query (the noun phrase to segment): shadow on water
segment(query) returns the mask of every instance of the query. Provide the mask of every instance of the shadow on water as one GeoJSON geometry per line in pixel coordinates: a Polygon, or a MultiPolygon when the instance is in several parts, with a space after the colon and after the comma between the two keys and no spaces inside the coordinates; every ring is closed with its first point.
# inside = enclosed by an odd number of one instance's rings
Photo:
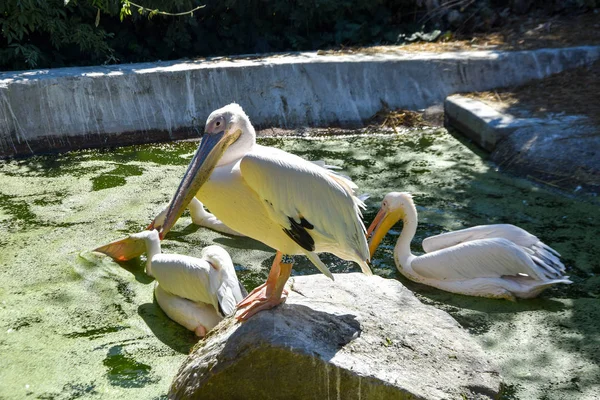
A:
{"type": "MultiPolygon", "coordinates": [[[[153,163],[161,165],[177,165],[184,166],[188,164],[192,154],[196,150],[198,145],[197,141],[184,141],[175,143],[145,144],[113,148],[81,150],[58,154],[40,155],[26,158],[11,160],[10,163],[18,167],[19,174],[26,173],[31,176],[50,178],[66,175],[81,176],[106,169],[106,165],[115,165],[112,175],[124,177],[141,173],[140,163],[153,163]]],[[[7,176],[17,173],[8,171],[7,176]]],[[[98,188],[102,187],[101,183],[98,188]]]]}
{"type": "Polygon", "coordinates": [[[151,284],[155,279],[145,273],[145,261],[141,257],[137,257],[127,261],[117,262],[119,266],[133,275],[137,281],[143,284],[151,284]]]}
{"type": "Polygon", "coordinates": [[[128,388],[140,388],[150,384],[158,382],[160,379],[153,374],[151,366],[139,362],[125,352],[123,346],[117,345],[110,348],[106,357],[103,362],[104,366],[107,368],[107,374],[109,381],[112,385],[128,388]]]}
{"type": "Polygon", "coordinates": [[[175,351],[182,354],[188,354],[191,348],[198,340],[194,333],[173,321],[165,314],[157,303],[154,297],[153,302],[140,305],[137,310],[138,314],[152,331],[155,336],[163,343],[175,351]]]}
{"type": "Polygon", "coordinates": [[[258,250],[266,252],[271,252],[275,253],[276,251],[270,247],[262,243],[251,238],[246,237],[232,236],[222,236],[215,239],[214,240],[215,243],[233,248],[258,250]]]}
{"type": "Polygon", "coordinates": [[[201,226],[193,224],[189,224],[184,228],[180,230],[176,230],[172,229],[172,230],[168,232],[166,238],[176,240],[182,238],[183,238],[188,235],[195,233],[202,228],[201,226]]]}
{"type": "MultiPolygon", "coordinates": [[[[258,250],[268,252],[275,252],[275,250],[264,244],[251,238],[242,236],[228,235],[223,233],[217,232],[220,236],[212,240],[217,244],[233,248],[258,250]]],[[[181,229],[173,229],[167,234],[166,239],[174,240],[180,242],[188,242],[187,238],[191,235],[203,230],[204,229],[209,229],[192,223],[181,229]]]]}
{"type": "Polygon", "coordinates": [[[95,397],[99,395],[99,392],[95,389],[97,389],[97,384],[93,380],[85,383],[77,382],[73,382],[65,384],[62,388],[55,392],[48,392],[40,395],[36,398],[40,399],[69,399],[67,400],[90,397],[95,397]]]}

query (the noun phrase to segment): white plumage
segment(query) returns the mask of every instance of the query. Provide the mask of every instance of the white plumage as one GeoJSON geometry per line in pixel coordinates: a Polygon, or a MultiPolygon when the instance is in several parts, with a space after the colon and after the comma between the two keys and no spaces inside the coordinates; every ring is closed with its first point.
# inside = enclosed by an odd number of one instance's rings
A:
{"type": "Polygon", "coordinates": [[[154,292],[157,302],[161,308],[169,318],[183,326],[189,330],[194,331],[197,336],[204,337],[208,331],[212,330],[223,318],[222,316],[217,313],[211,304],[201,303],[194,302],[170,293],[163,289],[158,283],[155,287],[154,292]]]}
{"type": "MultiPolygon", "coordinates": [[[[224,249],[218,246],[209,246],[203,249],[201,258],[172,254],[162,254],[158,232],[154,230],[147,230],[130,236],[127,240],[141,242],[145,245],[147,254],[146,273],[156,279],[155,295],[159,305],[171,319],[202,336],[226,316],[234,313],[236,304],[243,299],[245,292],[238,281],[233,264],[229,255],[224,249]]],[[[107,245],[104,252],[110,256],[110,245],[107,245]]],[[[119,248],[118,241],[113,243],[115,250],[119,248]]]]}
{"type": "Polygon", "coordinates": [[[558,258],[559,254],[523,229],[507,224],[480,226],[434,236],[424,240],[422,245],[427,253],[417,257],[410,253],[410,243],[416,232],[417,222],[417,211],[409,193],[394,193],[387,194],[382,204],[382,208],[368,231],[373,231],[370,247],[372,254],[384,235],[399,219],[403,219],[404,226],[394,250],[394,257],[399,271],[409,279],[455,293],[486,297],[495,297],[511,299],[535,297],[545,288],[557,283],[572,283],[564,274],[565,268],[558,258]]]}
{"type": "MultiPolygon", "coordinates": [[[[521,228],[510,224],[496,224],[477,226],[457,231],[445,233],[424,239],[422,245],[426,253],[432,253],[445,249],[454,248],[454,255],[458,249],[464,248],[461,253],[465,252],[465,258],[470,253],[478,254],[484,251],[489,252],[489,261],[484,264],[496,274],[507,275],[514,274],[515,269],[521,269],[523,273],[541,280],[548,279],[562,278],[565,268],[559,258],[560,254],[542,242],[535,236],[521,228]]],[[[470,268],[470,273],[486,274],[484,270],[477,272],[470,268]]],[[[424,255],[425,260],[429,255],[424,255]]]]}

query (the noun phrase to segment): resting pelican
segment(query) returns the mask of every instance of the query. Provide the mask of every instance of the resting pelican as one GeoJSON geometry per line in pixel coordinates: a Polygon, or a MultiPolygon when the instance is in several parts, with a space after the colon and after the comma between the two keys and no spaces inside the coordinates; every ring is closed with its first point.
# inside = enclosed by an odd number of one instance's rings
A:
{"type": "Polygon", "coordinates": [[[160,227],[161,239],[166,234],[195,195],[225,224],[233,230],[264,243],[277,251],[267,282],[253,291],[238,307],[245,308],[237,317],[243,321],[262,309],[269,309],[284,301],[284,286],[290,275],[293,262],[291,255],[306,255],[325,275],[334,278],[318,256],[317,252],[330,252],[341,258],[357,262],[365,274],[372,274],[368,265],[369,253],[359,207],[365,206],[354,194],[355,185],[344,177],[301,158],[278,149],[257,145],[254,127],[240,106],[234,103],[213,112],[207,119],[204,136],[172,200],[164,224],[160,227]]]}
{"type": "MultiPolygon", "coordinates": [[[[158,304],[169,317],[173,320],[202,337],[225,317],[232,314],[235,310],[236,305],[247,293],[238,281],[232,261],[228,253],[222,248],[215,245],[209,246],[203,249],[201,258],[196,258],[183,255],[171,254],[161,254],[161,246],[158,232],[154,230],[147,230],[129,236],[127,240],[142,243],[147,252],[146,273],[155,278],[157,282],[154,293],[158,304]]],[[[112,251],[120,252],[122,240],[105,246],[104,253],[113,256],[112,251]]]]}
{"type": "Polygon", "coordinates": [[[410,193],[391,192],[385,196],[380,210],[367,231],[372,234],[369,245],[372,256],[387,231],[397,222],[403,219],[403,229],[394,249],[394,257],[397,268],[408,279],[454,293],[476,296],[508,299],[536,297],[543,289],[557,283],[573,283],[564,275],[565,268],[558,258],[560,254],[523,229],[507,224],[479,226],[426,238],[422,244],[426,254],[419,256],[411,255],[410,244],[416,232],[417,224],[417,212],[410,193]]]}

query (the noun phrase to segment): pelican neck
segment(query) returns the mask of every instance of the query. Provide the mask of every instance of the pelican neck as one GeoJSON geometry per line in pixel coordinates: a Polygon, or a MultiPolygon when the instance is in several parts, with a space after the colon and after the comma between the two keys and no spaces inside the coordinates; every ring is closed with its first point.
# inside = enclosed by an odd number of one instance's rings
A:
{"type": "Polygon", "coordinates": [[[405,215],[402,219],[403,227],[394,249],[394,253],[397,257],[397,261],[403,268],[407,268],[409,263],[414,257],[411,251],[410,245],[416,233],[418,223],[418,219],[416,211],[413,206],[411,210],[405,210],[405,215]]]}

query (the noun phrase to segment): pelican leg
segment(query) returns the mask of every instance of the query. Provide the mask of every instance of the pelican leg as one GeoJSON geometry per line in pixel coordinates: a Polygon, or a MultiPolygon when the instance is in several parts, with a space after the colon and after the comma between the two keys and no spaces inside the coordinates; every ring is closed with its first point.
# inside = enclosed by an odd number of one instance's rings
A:
{"type": "MultiPolygon", "coordinates": [[[[241,321],[247,320],[252,316],[260,311],[272,308],[284,302],[287,297],[287,290],[285,290],[285,285],[290,276],[293,265],[293,259],[289,256],[283,256],[283,262],[278,262],[279,275],[273,288],[266,287],[266,298],[256,299],[250,303],[247,303],[248,307],[241,312],[236,318],[241,321]]],[[[276,260],[282,260],[282,256],[279,251],[276,260]]]]}
{"type": "Polygon", "coordinates": [[[282,253],[278,251],[273,261],[271,269],[268,276],[267,281],[263,284],[254,289],[247,297],[238,303],[237,308],[242,308],[248,305],[257,300],[266,300],[275,287],[280,273],[280,264],[282,256],[282,253]]]}

